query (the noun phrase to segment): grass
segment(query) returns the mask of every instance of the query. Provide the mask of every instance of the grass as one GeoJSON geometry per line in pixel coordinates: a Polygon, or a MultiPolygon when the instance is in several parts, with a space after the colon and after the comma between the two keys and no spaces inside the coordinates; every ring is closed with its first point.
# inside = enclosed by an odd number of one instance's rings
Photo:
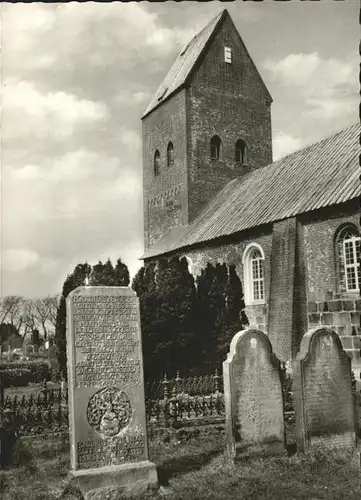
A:
{"type": "MultiPolygon", "coordinates": [[[[247,457],[235,465],[228,462],[223,452],[224,448],[223,438],[212,436],[212,437],[192,439],[185,443],[174,442],[168,444],[154,441],[150,442],[150,458],[157,466],[160,485],[159,491],[135,497],[140,500],[160,500],[166,498],[174,500],[226,500],[241,499],[268,500],[272,499],[283,500],[358,500],[361,496],[361,470],[355,453],[346,451],[315,453],[308,455],[295,454],[290,457],[284,456],[264,458],[260,457],[247,457]]],[[[67,474],[69,466],[68,460],[69,456],[68,449],[65,449],[56,456],[51,457],[49,453],[39,453],[35,459],[24,449],[19,448],[18,453],[24,464],[20,467],[0,472],[0,488],[2,500],[54,500],[58,498],[68,482],[67,474]]],[[[129,497],[119,496],[116,500],[129,497]]]]}

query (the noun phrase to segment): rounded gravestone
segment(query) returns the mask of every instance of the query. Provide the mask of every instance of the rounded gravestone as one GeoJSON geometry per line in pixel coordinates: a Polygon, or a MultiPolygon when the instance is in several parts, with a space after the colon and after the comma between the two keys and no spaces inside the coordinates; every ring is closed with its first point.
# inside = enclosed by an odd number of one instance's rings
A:
{"type": "Polygon", "coordinates": [[[273,353],[271,344],[268,337],[262,332],[252,328],[236,334],[231,341],[229,354],[223,365],[224,391],[226,418],[227,449],[230,456],[235,459],[247,450],[262,448],[262,452],[277,453],[284,453],[285,447],[285,436],[280,361],[273,353]]]}

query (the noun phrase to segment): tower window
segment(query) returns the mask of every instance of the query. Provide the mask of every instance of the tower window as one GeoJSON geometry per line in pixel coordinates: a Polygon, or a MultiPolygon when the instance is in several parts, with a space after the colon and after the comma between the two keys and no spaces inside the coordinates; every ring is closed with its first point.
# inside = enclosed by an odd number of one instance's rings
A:
{"type": "Polygon", "coordinates": [[[174,147],[172,142],[170,142],[168,143],[167,152],[167,164],[168,168],[172,167],[174,163],[174,147]]]}
{"type": "Polygon", "coordinates": [[[217,136],[214,136],[211,140],[211,159],[214,160],[220,160],[222,157],[222,143],[221,139],[217,136]]]}
{"type": "Polygon", "coordinates": [[[156,150],[154,156],[154,175],[155,177],[159,175],[160,173],[160,155],[159,150],[156,150]]]}
{"type": "Polygon", "coordinates": [[[232,63],[232,52],[230,47],[224,47],[224,59],[226,63],[232,63]]]}
{"type": "Polygon", "coordinates": [[[247,149],[246,143],[241,139],[237,141],[235,148],[235,159],[236,163],[243,164],[247,164],[248,160],[247,149]]]}
{"type": "Polygon", "coordinates": [[[357,228],[350,224],[351,225],[344,226],[338,233],[336,237],[336,261],[337,267],[336,271],[338,276],[339,287],[340,291],[351,292],[358,292],[360,288],[361,277],[360,272],[360,258],[361,240],[359,232],[357,228]]]}

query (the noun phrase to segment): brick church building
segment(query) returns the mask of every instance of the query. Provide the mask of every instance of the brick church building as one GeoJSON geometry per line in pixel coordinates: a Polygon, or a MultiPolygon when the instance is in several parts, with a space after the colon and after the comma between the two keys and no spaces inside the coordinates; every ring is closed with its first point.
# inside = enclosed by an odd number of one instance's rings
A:
{"type": "Polygon", "coordinates": [[[143,165],[145,262],[174,254],[187,257],[192,273],[196,276],[207,263],[223,262],[235,265],[244,289],[247,315],[250,323],[267,333],[279,358],[288,361],[297,353],[302,335],[310,328],[324,325],[335,330],[341,338],[344,347],[351,357],[356,376],[360,379],[361,361],[360,297],[360,262],[359,197],[361,193],[358,168],[360,126],[356,125],[274,162],[272,158],[271,109],[272,99],[229,14],[225,9],[184,47],[152,99],[142,118],[143,136],[143,165]]]}

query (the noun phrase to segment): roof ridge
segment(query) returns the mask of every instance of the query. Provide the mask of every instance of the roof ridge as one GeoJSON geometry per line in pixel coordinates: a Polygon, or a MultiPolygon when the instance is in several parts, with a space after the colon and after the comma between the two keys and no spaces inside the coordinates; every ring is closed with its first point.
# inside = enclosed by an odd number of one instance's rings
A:
{"type": "Polygon", "coordinates": [[[197,37],[202,34],[202,32],[206,30],[212,23],[216,21],[217,18],[221,19],[220,18],[227,13],[228,13],[227,9],[223,9],[223,10],[219,12],[216,16],[212,17],[208,23],[199,31],[195,34],[193,38],[197,37]]]}

